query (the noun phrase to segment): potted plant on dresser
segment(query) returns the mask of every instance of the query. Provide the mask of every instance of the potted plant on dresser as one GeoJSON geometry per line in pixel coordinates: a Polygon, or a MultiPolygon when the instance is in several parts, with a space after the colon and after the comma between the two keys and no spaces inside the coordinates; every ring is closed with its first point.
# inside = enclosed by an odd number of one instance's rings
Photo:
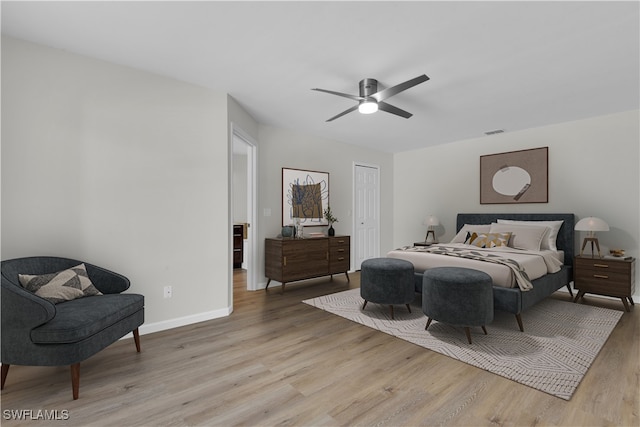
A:
{"type": "Polygon", "coordinates": [[[333,214],[329,205],[324,211],[324,216],[327,221],[329,225],[328,230],[328,236],[335,236],[335,231],[333,227],[333,223],[338,222],[338,220],[333,214]]]}

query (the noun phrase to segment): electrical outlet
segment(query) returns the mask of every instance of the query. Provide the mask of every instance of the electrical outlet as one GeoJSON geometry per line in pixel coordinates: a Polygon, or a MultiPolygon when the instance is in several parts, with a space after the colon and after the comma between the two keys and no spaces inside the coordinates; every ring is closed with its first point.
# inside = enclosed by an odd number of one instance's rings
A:
{"type": "Polygon", "coordinates": [[[171,298],[172,296],[172,286],[165,286],[164,289],[164,298],[171,298]]]}

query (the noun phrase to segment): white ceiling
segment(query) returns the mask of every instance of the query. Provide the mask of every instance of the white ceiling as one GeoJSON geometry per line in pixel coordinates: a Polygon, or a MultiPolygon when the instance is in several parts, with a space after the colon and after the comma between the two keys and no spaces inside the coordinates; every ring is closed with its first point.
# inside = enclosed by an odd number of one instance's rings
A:
{"type": "Polygon", "coordinates": [[[481,136],[487,131],[503,128],[506,132],[640,108],[640,4],[636,1],[504,2],[417,1],[409,2],[149,2],[2,2],[2,33],[8,35],[164,75],[231,94],[258,122],[392,153],[481,136]],[[432,79],[393,97],[386,101],[415,115],[408,120],[383,112],[365,116],[354,112],[328,123],[324,121],[353,105],[355,101],[311,90],[316,87],[357,95],[359,80],[374,77],[382,87],[389,87],[424,73],[432,79]]]}

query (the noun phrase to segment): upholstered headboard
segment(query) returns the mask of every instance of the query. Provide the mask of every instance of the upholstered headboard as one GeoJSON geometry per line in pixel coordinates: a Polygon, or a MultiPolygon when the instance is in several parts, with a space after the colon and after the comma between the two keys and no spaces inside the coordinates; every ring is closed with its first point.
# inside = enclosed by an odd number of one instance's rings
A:
{"type": "Polygon", "coordinates": [[[526,221],[553,221],[562,220],[564,221],[559,231],[557,239],[557,245],[558,249],[564,251],[564,264],[572,266],[575,252],[574,227],[575,223],[575,214],[520,213],[458,213],[457,218],[456,232],[460,230],[464,224],[489,224],[498,220],[496,219],[504,219],[526,221]]]}

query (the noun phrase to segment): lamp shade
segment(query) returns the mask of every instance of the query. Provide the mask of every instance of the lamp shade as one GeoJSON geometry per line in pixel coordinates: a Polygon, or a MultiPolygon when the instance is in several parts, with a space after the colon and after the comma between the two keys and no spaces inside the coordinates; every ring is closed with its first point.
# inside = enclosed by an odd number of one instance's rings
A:
{"type": "Polygon", "coordinates": [[[439,219],[436,217],[432,215],[429,215],[423,222],[423,224],[431,227],[434,226],[438,226],[439,224],[439,219]]]}
{"type": "Polygon", "coordinates": [[[599,218],[595,217],[587,217],[578,221],[575,225],[575,230],[580,231],[588,231],[592,232],[599,231],[608,231],[610,230],[609,226],[606,222],[599,218]]]}

